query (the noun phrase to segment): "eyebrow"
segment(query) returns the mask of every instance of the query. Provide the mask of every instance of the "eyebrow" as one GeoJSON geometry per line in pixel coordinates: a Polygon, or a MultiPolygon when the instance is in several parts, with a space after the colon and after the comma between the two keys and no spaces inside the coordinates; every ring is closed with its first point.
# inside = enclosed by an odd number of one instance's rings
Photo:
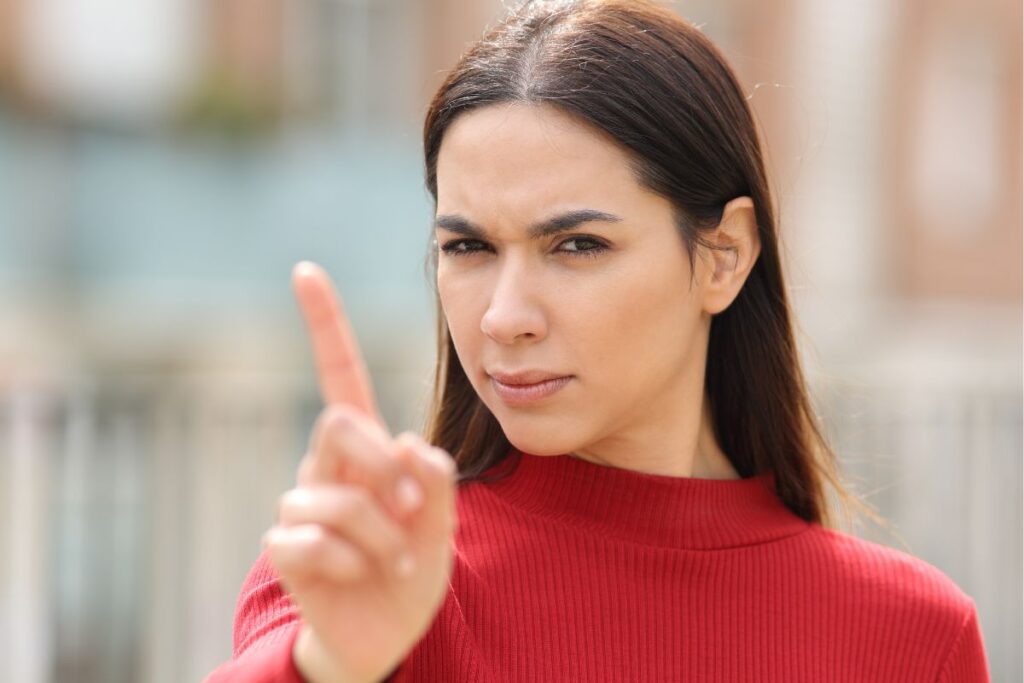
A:
{"type": "MultiPolygon", "coordinates": [[[[527,233],[532,240],[568,231],[584,223],[596,221],[607,222],[618,222],[623,221],[621,217],[605,212],[592,209],[579,209],[555,216],[542,221],[532,226],[527,233]]],[[[436,216],[434,223],[436,227],[467,237],[482,239],[487,237],[486,231],[465,218],[456,214],[445,214],[436,216]]]]}

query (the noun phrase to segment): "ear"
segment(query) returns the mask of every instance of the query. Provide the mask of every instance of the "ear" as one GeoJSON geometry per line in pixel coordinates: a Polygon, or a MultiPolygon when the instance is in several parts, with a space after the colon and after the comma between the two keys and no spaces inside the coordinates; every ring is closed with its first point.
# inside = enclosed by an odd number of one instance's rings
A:
{"type": "Polygon", "coordinates": [[[760,241],[752,198],[745,196],[734,198],[726,204],[719,225],[709,234],[709,241],[718,245],[720,249],[710,250],[711,263],[702,271],[703,309],[712,316],[728,308],[741,290],[760,252],[760,241]]]}

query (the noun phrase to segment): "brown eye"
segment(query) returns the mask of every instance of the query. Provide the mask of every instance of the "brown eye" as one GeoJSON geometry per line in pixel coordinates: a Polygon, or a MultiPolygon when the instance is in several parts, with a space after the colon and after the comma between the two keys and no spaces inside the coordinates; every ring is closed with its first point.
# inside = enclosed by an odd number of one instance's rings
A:
{"type": "Polygon", "coordinates": [[[456,239],[448,242],[441,246],[441,250],[447,254],[457,256],[474,253],[482,250],[478,248],[469,248],[475,245],[486,245],[478,240],[468,239],[456,239]]]}
{"type": "Polygon", "coordinates": [[[581,248],[577,244],[576,248],[563,250],[564,252],[572,254],[574,256],[584,256],[591,257],[596,256],[607,250],[607,246],[593,238],[580,236],[568,239],[562,242],[559,246],[575,243],[581,243],[584,245],[592,245],[586,248],[581,248]]]}

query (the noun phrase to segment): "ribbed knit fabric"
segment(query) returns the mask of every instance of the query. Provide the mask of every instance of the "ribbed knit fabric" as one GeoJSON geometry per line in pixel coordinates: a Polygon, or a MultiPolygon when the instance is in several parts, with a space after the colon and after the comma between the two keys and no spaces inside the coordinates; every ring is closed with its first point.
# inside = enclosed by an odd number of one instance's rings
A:
{"type": "MultiPolygon", "coordinates": [[[[770,472],[738,481],[671,477],[597,465],[571,456],[538,456],[515,451],[493,471],[509,469],[512,475],[494,483],[473,482],[459,488],[455,562],[448,595],[430,629],[389,680],[398,683],[422,682],[683,681],[761,681],[984,682],[990,678],[975,602],[937,568],[906,553],[806,522],[789,510],[775,494],[770,472]]],[[[239,599],[235,625],[235,657],[211,674],[206,683],[228,681],[300,683],[290,655],[298,623],[295,611],[263,555],[248,576],[239,599]]]]}

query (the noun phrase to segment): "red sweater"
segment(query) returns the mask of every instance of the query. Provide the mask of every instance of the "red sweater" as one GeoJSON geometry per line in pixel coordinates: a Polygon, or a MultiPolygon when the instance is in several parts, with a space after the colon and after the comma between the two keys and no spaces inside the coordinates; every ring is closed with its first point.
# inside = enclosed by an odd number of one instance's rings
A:
{"type": "MultiPolygon", "coordinates": [[[[660,476],[601,466],[569,456],[543,457],[513,451],[512,459],[498,468],[517,464],[510,478],[494,483],[473,482],[459,487],[455,562],[447,596],[432,626],[389,680],[406,682],[699,681],[762,681],[983,682],[990,678],[975,602],[937,568],[909,554],[803,521],[776,497],[770,472],[738,481],[660,476]]],[[[299,624],[295,609],[263,555],[251,569],[240,594],[235,621],[234,658],[211,673],[206,682],[302,683],[289,655],[299,624]]]]}

